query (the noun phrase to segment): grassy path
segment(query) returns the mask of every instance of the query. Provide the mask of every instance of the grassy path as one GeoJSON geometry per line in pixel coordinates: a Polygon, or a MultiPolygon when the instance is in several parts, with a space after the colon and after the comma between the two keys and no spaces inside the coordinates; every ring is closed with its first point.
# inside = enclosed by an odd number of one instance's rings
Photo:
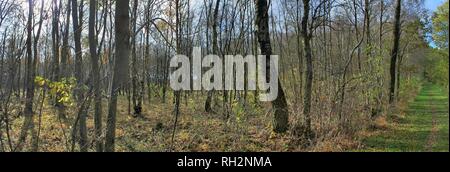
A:
{"type": "Polygon", "coordinates": [[[409,109],[405,118],[394,124],[386,131],[368,138],[363,141],[365,148],[363,151],[388,152],[449,152],[449,109],[448,94],[438,86],[429,84],[426,84],[413,103],[410,104],[409,109]]]}

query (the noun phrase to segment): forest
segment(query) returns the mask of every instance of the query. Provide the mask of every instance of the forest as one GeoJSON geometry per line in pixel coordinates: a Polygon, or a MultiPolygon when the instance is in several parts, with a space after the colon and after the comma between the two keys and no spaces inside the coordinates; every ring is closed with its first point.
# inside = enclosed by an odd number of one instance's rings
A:
{"type": "Polygon", "coordinates": [[[449,78],[449,0],[444,0],[436,10],[427,9],[425,3],[432,0],[0,0],[0,152],[449,152],[449,106],[448,102],[449,78]],[[243,59],[248,63],[240,65],[238,60],[228,62],[233,55],[255,55],[256,59],[243,59]],[[250,62],[259,60],[268,62],[262,67],[265,72],[254,71],[250,62]],[[174,88],[173,84],[181,80],[196,89],[174,88]],[[267,89],[254,88],[269,80],[276,85],[267,89]],[[278,96],[261,101],[267,92],[273,92],[278,96]],[[209,89],[201,89],[200,83],[216,83],[209,89]],[[177,65],[186,61],[193,63],[185,69],[177,65]],[[200,81],[195,73],[206,74],[200,81]],[[219,76],[212,69],[226,73],[219,76]],[[252,82],[257,74],[261,80],[252,82]],[[232,74],[233,69],[241,73],[232,74]]]}

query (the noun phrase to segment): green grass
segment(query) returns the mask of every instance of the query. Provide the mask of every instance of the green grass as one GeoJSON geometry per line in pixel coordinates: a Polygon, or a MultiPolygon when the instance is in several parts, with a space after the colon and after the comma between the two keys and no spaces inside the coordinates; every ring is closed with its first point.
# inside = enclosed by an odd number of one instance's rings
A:
{"type": "Polygon", "coordinates": [[[410,104],[409,109],[404,119],[400,120],[393,124],[385,131],[370,137],[363,140],[365,147],[362,151],[377,152],[449,152],[449,115],[448,94],[440,87],[435,85],[427,84],[416,98],[414,102],[410,104]]]}

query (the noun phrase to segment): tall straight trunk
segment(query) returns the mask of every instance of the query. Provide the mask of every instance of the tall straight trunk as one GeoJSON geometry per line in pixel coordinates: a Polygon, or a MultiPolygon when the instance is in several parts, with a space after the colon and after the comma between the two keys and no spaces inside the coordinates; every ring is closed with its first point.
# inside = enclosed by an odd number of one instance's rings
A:
{"type": "MultiPolygon", "coordinates": [[[[256,15],[257,35],[262,55],[265,55],[266,59],[266,80],[269,81],[270,79],[270,67],[271,69],[270,57],[272,54],[272,50],[270,37],[269,30],[269,14],[268,10],[269,6],[266,0],[255,0],[256,10],[256,15]]],[[[284,91],[281,83],[279,80],[278,89],[278,97],[272,103],[274,110],[273,130],[278,133],[285,133],[288,129],[288,120],[289,116],[287,104],[284,91]]]]}
{"type": "MultiPolygon", "coordinates": [[[[383,113],[383,105],[382,107],[383,101],[384,91],[382,91],[382,89],[384,85],[384,78],[382,74],[381,76],[377,76],[377,82],[379,83],[378,94],[376,100],[376,109],[373,109],[372,112],[372,118],[374,118],[383,113]]],[[[383,21],[385,4],[384,5],[384,0],[380,0],[380,8],[379,27],[379,56],[383,56],[383,31],[384,25],[383,21]]]]}
{"type": "MultiPolygon", "coordinates": [[[[82,54],[81,39],[82,25],[81,21],[82,17],[82,13],[78,14],[78,4],[77,0],[72,0],[72,9],[73,27],[75,46],[75,77],[77,80],[77,87],[80,88],[83,82],[82,69],[82,54]]],[[[83,109],[80,114],[79,122],[80,136],[79,141],[80,147],[80,151],[85,152],[86,152],[88,147],[87,136],[86,118],[86,114],[83,109]]],[[[77,107],[82,107],[80,105],[84,98],[83,99],[83,94],[79,89],[76,94],[78,101],[79,106],[77,107]]]]}
{"type": "Polygon", "coordinates": [[[371,23],[370,8],[371,10],[370,4],[371,6],[371,0],[365,0],[365,23],[366,39],[366,43],[367,51],[366,49],[367,57],[365,58],[370,58],[372,50],[371,44],[371,32],[370,27],[371,23]]]}
{"type": "MultiPolygon", "coordinates": [[[[81,21],[82,17],[82,13],[78,14],[79,7],[78,4],[77,0],[72,0],[72,12],[73,28],[75,47],[75,78],[78,80],[78,84],[81,84],[83,79],[82,72],[82,54],[81,39],[82,25],[81,21]]],[[[82,100],[82,97],[78,97],[79,100],[82,100]]],[[[77,96],[81,96],[79,93],[77,96]]]]}
{"type": "MultiPolygon", "coordinates": [[[[8,30],[9,29],[5,29],[3,36],[2,45],[2,52],[0,56],[0,73],[3,73],[4,71],[4,56],[7,50],[6,43],[6,37],[8,30]]],[[[3,76],[5,75],[1,74],[0,75],[0,90],[4,89],[3,88],[3,84],[4,84],[3,80],[3,76]]]]}
{"type": "MultiPolygon", "coordinates": [[[[62,8],[62,3],[61,1],[58,5],[58,0],[53,0],[52,33],[52,40],[53,56],[51,68],[51,74],[50,76],[51,80],[55,81],[59,81],[61,76],[61,73],[65,73],[66,69],[67,61],[66,56],[69,52],[68,41],[68,30],[65,31],[64,40],[63,41],[65,45],[64,45],[62,53],[64,53],[62,56],[65,56],[64,60],[61,59],[63,61],[64,65],[61,71],[60,68],[60,61],[61,56],[60,52],[60,44],[59,25],[59,21],[60,11],[62,8]]],[[[58,101],[57,101],[62,96],[58,95],[57,95],[55,100],[53,100],[55,104],[54,104],[58,111],[58,118],[61,119],[66,120],[66,118],[64,114],[64,105],[58,101]]],[[[68,29],[68,23],[66,27],[65,29],[68,29]]],[[[69,7],[66,11],[70,11],[69,7]]]]}
{"type": "MultiPolygon", "coordinates": [[[[217,29],[218,23],[218,16],[220,4],[220,0],[217,0],[216,3],[213,16],[212,23],[212,42],[213,54],[218,55],[218,48],[219,50],[218,43],[218,33],[217,29]]],[[[213,93],[212,89],[211,91],[208,91],[207,98],[205,104],[205,111],[209,113],[210,112],[212,112],[212,106],[211,108],[213,93]]]]}
{"type": "MultiPolygon", "coordinates": [[[[32,82],[34,86],[34,78],[36,75],[36,71],[39,58],[38,55],[39,51],[38,50],[38,43],[40,36],[41,33],[44,14],[44,1],[42,0],[40,10],[40,17],[37,32],[35,35],[33,46],[34,55],[33,64],[33,76],[32,74],[33,80],[32,82]]],[[[32,137],[31,141],[32,143],[32,147],[31,151],[36,152],[38,151],[39,147],[39,135],[33,128],[32,131],[32,137]]],[[[45,100],[45,96],[44,95],[43,100],[45,100]]],[[[34,124],[31,125],[34,127],[34,124]]],[[[39,125],[41,124],[39,121],[39,125]]],[[[41,127],[39,126],[38,126],[39,128],[41,127]]]]}
{"type": "MultiPolygon", "coordinates": [[[[150,54],[150,32],[147,31],[145,34],[145,49],[143,69],[142,73],[143,79],[142,77],[143,83],[143,88],[144,90],[145,89],[145,85],[147,86],[148,100],[149,103],[151,103],[151,88],[150,77],[147,72],[149,71],[148,66],[149,66],[151,61],[150,54]]],[[[146,10],[146,15],[145,20],[148,21],[151,19],[150,12],[150,4],[148,4],[146,10]]],[[[150,23],[147,23],[145,27],[146,31],[150,29],[150,23]]],[[[141,95],[143,99],[145,91],[143,90],[141,95]]],[[[156,50],[156,54],[155,57],[158,57],[158,50],[156,50]]]]}
{"type": "Polygon", "coordinates": [[[116,7],[115,26],[116,34],[115,38],[116,46],[116,55],[114,68],[114,72],[112,78],[112,84],[110,92],[109,109],[108,113],[106,133],[105,150],[107,152],[114,152],[115,148],[115,137],[116,123],[117,101],[118,94],[121,87],[123,86],[128,75],[128,64],[130,52],[130,32],[129,28],[130,24],[129,7],[129,0],[121,0],[116,2],[116,7]]]}
{"type": "Polygon", "coordinates": [[[309,28],[308,22],[309,18],[310,8],[310,0],[303,0],[304,8],[304,13],[302,21],[302,34],[304,41],[304,47],[306,63],[306,72],[305,87],[304,104],[304,108],[303,112],[305,119],[306,134],[309,138],[310,137],[312,132],[311,121],[311,113],[310,115],[311,109],[312,90],[313,74],[313,64],[312,60],[311,39],[311,33],[308,32],[309,28]]]}
{"type": "MultiPolygon", "coordinates": [[[[175,30],[176,34],[176,52],[177,54],[181,54],[181,35],[182,31],[181,24],[180,3],[180,0],[175,0],[175,12],[176,20],[175,22],[176,26],[175,30]]],[[[178,120],[180,113],[181,92],[179,89],[178,91],[174,91],[174,111],[175,117],[172,134],[171,139],[170,151],[174,150],[173,149],[174,139],[177,127],[178,120]]]]}
{"type": "MultiPolygon", "coordinates": [[[[3,78],[4,80],[3,75],[4,77],[3,73],[8,73],[8,72],[2,70],[4,70],[3,65],[4,67],[4,53],[7,51],[6,44],[5,40],[6,41],[5,37],[3,37],[2,46],[2,54],[0,56],[0,74],[1,72],[0,77],[0,90],[2,91],[6,89],[3,89],[8,87],[6,87],[8,83],[7,80],[4,83],[3,78]]],[[[0,142],[3,142],[2,141],[2,129],[0,126],[0,142]]],[[[0,96],[2,96],[2,97],[0,100],[2,100],[4,99],[3,96],[7,95],[6,94],[2,92],[0,92],[0,96]]],[[[7,29],[5,29],[5,31],[4,35],[6,35],[7,29]]],[[[0,110],[4,110],[2,108],[4,107],[0,106],[0,110]]],[[[2,146],[1,143],[0,144],[0,146],[2,146]]],[[[2,147],[0,147],[0,149],[2,149],[2,147]]],[[[8,54],[9,56],[9,53],[8,54]]],[[[1,153],[1,150],[0,151],[1,153]]]]}
{"type": "Polygon", "coordinates": [[[34,4],[33,0],[29,0],[29,12],[27,26],[27,34],[26,45],[27,43],[26,51],[27,55],[26,62],[26,69],[27,67],[26,74],[26,98],[25,102],[24,115],[25,119],[22,126],[21,131],[18,142],[19,142],[16,148],[16,151],[21,151],[24,143],[28,135],[28,132],[34,128],[33,117],[33,106],[34,92],[35,86],[33,81],[35,73],[35,67],[33,64],[32,42],[33,20],[34,11],[33,8],[34,4]]]}
{"type": "Polygon", "coordinates": [[[132,38],[132,66],[131,71],[132,69],[132,101],[134,113],[133,115],[136,116],[140,116],[142,111],[142,106],[139,102],[139,97],[140,97],[138,89],[139,89],[138,78],[137,57],[137,38],[136,40],[137,35],[136,31],[137,25],[137,20],[138,0],[134,0],[133,6],[132,17],[132,38]]]}
{"type": "Polygon", "coordinates": [[[59,19],[60,9],[58,8],[58,4],[57,0],[53,0],[53,11],[52,30],[52,38],[53,54],[52,71],[51,75],[51,79],[54,81],[58,81],[59,79],[59,63],[60,59],[59,42],[59,19]]]}
{"type": "MultiPolygon", "coordinates": [[[[353,0],[354,16],[354,21],[355,19],[354,24],[355,30],[356,40],[360,40],[360,36],[358,22],[358,6],[356,0],[353,0]]],[[[359,71],[363,70],[362,69],[361,58],[361,50],[360,45],[357,50],[357,54],[358,66],[359,71]]]]}
{"type": "Polygon", "coordinates": [[[71,5],[71,1],[69,0],[67,3],[66,21],[63,35],[62,52],[61,58],[61,62],[60,75],[64,78],[69,76],[68,67],[68,60],[70,56],[69,37],[70,20],[71,14],[71,9],[70,11],[71,5]]]}
{"type": "Polygon", "coordinates": [[[396,99],[395,95],[396,83],[397,61],[399,53],[400,37],[401,21],[401,0],[396,0],[395,20],[394,25],[394,43],[391,55],[390,74],[390,87],[389,102],[391,105],[395,103],[395,99],[396,99]]]}
{"type": "Polygon", "coordinates": [[[296,20],[297,24],[296,25],[297,43],[297,54],[299,58],[299,65],[298,72],[300,76],[299,77],[299,97],[302,97],[303,95],[303,78],[304,74],[303,69],[304,61],[302,49],[301,34],[301,24],[300,9],[300,5],[299,1],[301,0],[297,0],[296,3],[296,20]]]}
{"type": "Polygon", "coordinates": [[[379,28],[379,43],[380,55],[382,55],[382,51],[381,51],[383,48],[383,35],[384,21],[383,23],[384,11],[385,7],[384,0],[381,0],[380,8],[380,12],[379,25],[380,25],[379,28]]]}
{"type": "Polygon", "coordinates": [[[101,96],[100,81],[100,77],[99,60],[97,52],[97,37],[95,29],[96,21],[96,12],[97,0],[90,0],[89,9],[89,43],[91,59],[92,71],[92,85],[94,92],[94,102],[95,106],[94,111],[94,132],[95,134],[94,141],[97,152],[103,152],[103,144],[101,140],[102,128],[102,113],[101,96]]]}

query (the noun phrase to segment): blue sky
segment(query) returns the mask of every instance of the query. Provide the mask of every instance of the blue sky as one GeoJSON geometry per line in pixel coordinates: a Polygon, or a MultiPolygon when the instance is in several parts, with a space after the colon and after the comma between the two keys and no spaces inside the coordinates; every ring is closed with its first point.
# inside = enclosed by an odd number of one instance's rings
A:
{"type": "Polygon", "coordinates": [[[444,0],[425,0],[425,2],[426,8],[430,10],[430,11],[434,11],[438,8],[437,7],[444,3],[444,0]]]}

